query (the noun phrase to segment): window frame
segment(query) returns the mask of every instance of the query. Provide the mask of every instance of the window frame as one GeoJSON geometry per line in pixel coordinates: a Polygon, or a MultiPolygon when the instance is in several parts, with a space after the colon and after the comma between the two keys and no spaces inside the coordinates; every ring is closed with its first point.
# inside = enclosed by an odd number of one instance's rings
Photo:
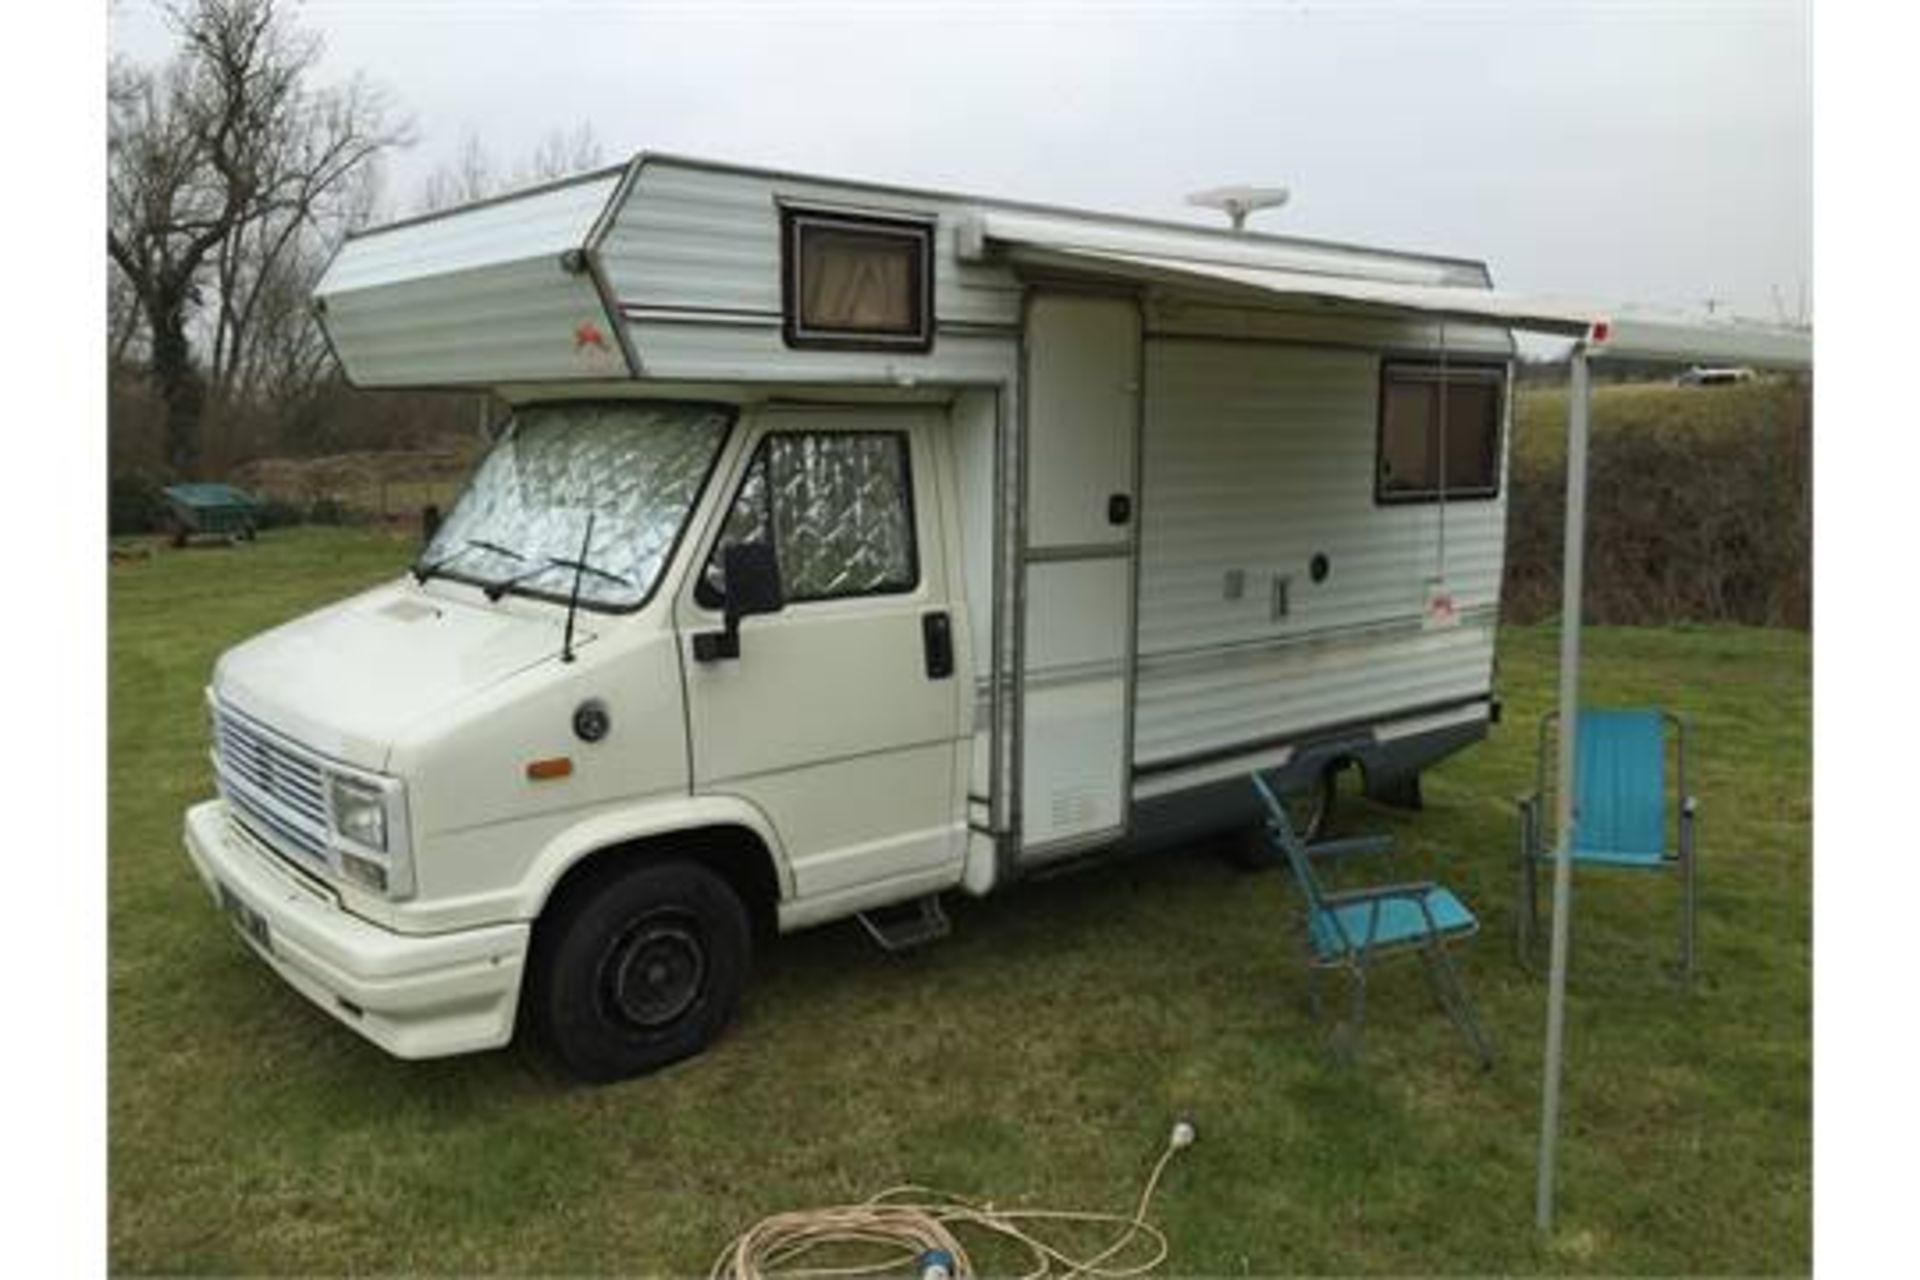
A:
{"type": "MultiPolygon", "coordinates": [[[[1380,466],[1386,450],[1388,390],[1398,372],[1413,370],[1427,376],[1422,380],[1446,387],[1484,383],[1494,388],[1490,441],[1491,483],[1485,486],[1464,487],[1448,484],[1444,491],[1444,502],[1486,502],[1498,499],[1502,493],[1506,416],[1510,391],[1508,365],[1504,361],[1473,359],[1441,361],[1428,354],[1388,357],[1380,361],[1376,398],[1376,435],[1373,468],[1373,490],[1375,506],[1395,506],[1433,504],[1442,501],[1440,488],[1387,490],[1380,466]]],[[[1433,423],[1437,447],[1437,420],[1430,419],[1433,423]]]]}
{"type": "Polygon", "coordinates": [[[796,349],[930,352],[934,342],[934,218],[894,213],[865,213],[781,203],[781,234],[782,333],[786,346],[796,349]],[[888,237],[912,243],[919,251],[918,270],[910,272],[910,303],[916,322],[914,330],[898,332],[814,327],[806,325],[801,310],[805,234],[813,229],[888,237]]]}
{"type": "MultiPolygon", "coordinates": [[[[913,454],[913,432],[905,428],[785,427],[767,430],[757,439],[724,506],[716,514],[716,530],[694,574],[692,599],[700,608],[717,612],[725,609],[725,596],[716,594],[709,586],[708,571],[724,552],[727,523],[761,459],[768,455],[769,445],[778,438],[834,437],[887,438],[900,442],[906,524],[909,537],[908,554],[909,579],[904,585],[828,595],[784,595],[788,606],[860,600],[918,593],[925,577],[919,550],[920,535],[913,454]]],[[[767,526],[774,536],[773,549],[778,563],[778,526],[770,511],[767,526]]],[[[782,567],[783,593],[787,586],[782,567]]]]}

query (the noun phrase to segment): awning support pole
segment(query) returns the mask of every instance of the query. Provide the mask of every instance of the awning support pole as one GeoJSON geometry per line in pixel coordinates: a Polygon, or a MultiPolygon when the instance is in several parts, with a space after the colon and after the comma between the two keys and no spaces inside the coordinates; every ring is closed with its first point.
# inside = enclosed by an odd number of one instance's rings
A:
{"type": "Polygon", "coordinates": [[[1571,853],[1577,816],[1574,786],[1583,594],[1583,562],[1590,400],[1588,357],[1585,342],[1575,344],[1570,357],[1567,432],[1567,466],[1560,665],[1553,906],[1542,1114],[1536,1188],[1536,1214],[1538,1229],[1550,1232],[1555,1221],[1555,1160],[1560,1104],[1565,987],[1571,906],[1571,853]]]}

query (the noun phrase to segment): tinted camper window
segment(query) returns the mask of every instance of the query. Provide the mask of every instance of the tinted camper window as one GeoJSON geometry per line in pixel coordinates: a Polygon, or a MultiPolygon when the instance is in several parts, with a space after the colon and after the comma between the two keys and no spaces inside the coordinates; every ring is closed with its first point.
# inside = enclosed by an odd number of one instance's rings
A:
{"type": "Polygon", "coordinates": [[[1390,361],[1382,365],[1379,416],[1379,442],[1376,477],[1376,500],[1383,503],[1435,501],[1444,490],[1446,500],[1487,499],[1498,495],[1504,374],[1502,366],[1449,364],[1444,371],[1438,363],[1390,361]]]}
{"type": "Polygon", "coordinates": [[[932,345],[932,223],[902,219],[870,218],[788,208],[783,214],[783,299],[785,340],[794,347],[899,349],[925,351],[932,345]]]}

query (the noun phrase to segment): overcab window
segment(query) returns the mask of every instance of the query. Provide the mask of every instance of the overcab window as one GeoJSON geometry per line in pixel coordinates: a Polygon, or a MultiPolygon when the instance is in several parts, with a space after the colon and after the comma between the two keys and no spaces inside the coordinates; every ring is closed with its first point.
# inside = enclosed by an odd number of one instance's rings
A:
{"type": "Polygon", "coordinates": [[[785,339],[792,347],[858,348],[926,351],[932,346],[932,222],[906,219],[858,216],[787,208],[783,212],[783,298],[785,339]]]}
{"type": "Polygon", "coordinates": [[[1499,493],[1504,367],[1496,365],[1388,361],[1382,365],[1375,501],[1382,503],[1421,502],[1490,499],[1499,493]]]}

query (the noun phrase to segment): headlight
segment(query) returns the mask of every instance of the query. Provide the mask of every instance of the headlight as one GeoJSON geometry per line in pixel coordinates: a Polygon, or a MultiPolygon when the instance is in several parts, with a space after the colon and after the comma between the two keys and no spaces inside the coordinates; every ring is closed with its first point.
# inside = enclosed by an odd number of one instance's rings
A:
{"type": "Polygon", "coordinates": [[[393,901],[410,897],[415,888],[405,788],[398,780],[329,772],[327,786],[331,850],[329,860],[338,873],[393,901]]]}
{"type": "Polygon", "coordinates": [[[380,789],[337,775],[330,778],[330,804],[335,832],[364,847],[384,852],[388,846],[387,816],[384,797],[380,789]]]}

